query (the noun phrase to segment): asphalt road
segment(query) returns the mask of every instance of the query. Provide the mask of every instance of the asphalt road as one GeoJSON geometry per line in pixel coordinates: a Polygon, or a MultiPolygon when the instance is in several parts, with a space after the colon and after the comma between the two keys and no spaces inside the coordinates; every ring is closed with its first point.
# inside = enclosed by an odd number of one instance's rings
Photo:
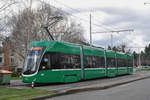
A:
{"type": "Polygon", "coordinates": [[[104,90],[100,90],[94,91],[84,92],[68,95],[60,96],[49,99],[45,99],[48,100],[150,100],[150,78],[148,79],[146,79],[138,81],[123,85],[111,88],[104,90]]]}

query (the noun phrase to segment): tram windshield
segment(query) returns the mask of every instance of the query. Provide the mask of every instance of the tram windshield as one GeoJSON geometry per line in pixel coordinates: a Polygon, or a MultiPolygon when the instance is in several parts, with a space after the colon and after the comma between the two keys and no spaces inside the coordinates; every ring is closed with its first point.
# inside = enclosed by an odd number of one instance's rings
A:
{"type": "Polygon", "coordinates": [[[42,47],[31,47],[28,51],[26,55],[26,56],[23,69],[23,74],[27,75],[32,74],[36,72],[38,68],[38,63],[42,54],[42,50],[43,52],[42,47]]]}

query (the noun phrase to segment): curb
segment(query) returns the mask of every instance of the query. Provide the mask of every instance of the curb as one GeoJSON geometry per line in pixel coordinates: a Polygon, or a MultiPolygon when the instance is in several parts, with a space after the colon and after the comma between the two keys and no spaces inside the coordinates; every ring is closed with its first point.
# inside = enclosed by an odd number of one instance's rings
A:
{"type": "Polygon", "coordinates": [[[81,92],[89,91],[98,90],[102,90],[110,88],[121,85],[129,83],[136,81],[145,79],[150,78],[150,75],[146,75],[148,76],[144,76],[131,79],[127,80],[124,80],[120,82],[115,82],[108,84],[102,86],[102,85],[97,86],[99,85],[95,86],[89,86],[83,87],[75,88],[68,90],[56,93],[56,94],[49,95],[37,97],[29,99],[30,100],[40,100],[54,97],[59,96],[70,94],[81,92]]]}

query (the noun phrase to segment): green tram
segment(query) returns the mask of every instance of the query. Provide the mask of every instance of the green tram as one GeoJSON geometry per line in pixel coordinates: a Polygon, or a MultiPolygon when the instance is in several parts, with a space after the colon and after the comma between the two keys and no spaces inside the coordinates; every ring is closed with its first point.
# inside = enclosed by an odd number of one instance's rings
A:
{"type": "Polygon", "coordinates": [[[82,45],[64,42],[54,41],[40,41],[36,42],[33,42],[29,44],[29,49],[27,52],[24,64],[22,76],[22,81],[25,83],[51,83],[62,82],[60,83],[76,82],[82,80],[97,78],[104,77],[114,77],[119,75],[132,74],[133,70],[133,58],[131,55],[119,52],[116,52],[108,50],[107,51],[103,49],[82,45]]]}

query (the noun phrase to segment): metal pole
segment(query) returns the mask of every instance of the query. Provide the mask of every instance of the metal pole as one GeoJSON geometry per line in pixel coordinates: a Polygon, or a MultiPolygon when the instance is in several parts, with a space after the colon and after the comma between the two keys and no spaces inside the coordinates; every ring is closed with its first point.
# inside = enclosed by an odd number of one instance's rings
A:
{"type": "Polygon", "coordinates": [[[133,53],[133,68],[135,66],[135,62],[134,55],[133,53]]]}
{"type": "Polygon", "coordinates": [[[29,2],[29,4],[30,2],[29,7],[31,11],[32,7],[33,0],[30,0],[29,2]]]}
{"type": "Polygon", "coordinates": [[[90,15],[90,44],[92,47],[92,38],[91,25],[91,13],[90,15]]]}
{"type": "Polygon", "coordinates": [[[55,40],[54,39],[49,30],[48,31],[48,27],[44,27],[48,33],[51,40],[55,40]]]}
{"type": "Polygon", "coordinates": [[[141,66],[141,54],[139,52],[139,66],[141,66]]]}
{"type": "Polygon", "coordinates": [[[138,47],[139,55],[139,62],[138,60],[139,64],[139,67],[141,67],[141,57],[139,48],[138,47]]]}
{"type": "Polygon", "coordinates": [[[113,49],[113,35],[111,33],[111,49],[113,49]]]}
{"type": "Polygon", "coordinates": [[[107,76],[107,62],[106,53],[106,49],[104,50],[104,54],[105,66],[105,76],[107,76]]]}
{"type": "Polygon", "coordinates": [[[81,79],[84,80],[84,63],[83,58],[84,60],[83,55],[83,48],[81,44],[80,49],[80,56],[81,68],[81,79]]]}

